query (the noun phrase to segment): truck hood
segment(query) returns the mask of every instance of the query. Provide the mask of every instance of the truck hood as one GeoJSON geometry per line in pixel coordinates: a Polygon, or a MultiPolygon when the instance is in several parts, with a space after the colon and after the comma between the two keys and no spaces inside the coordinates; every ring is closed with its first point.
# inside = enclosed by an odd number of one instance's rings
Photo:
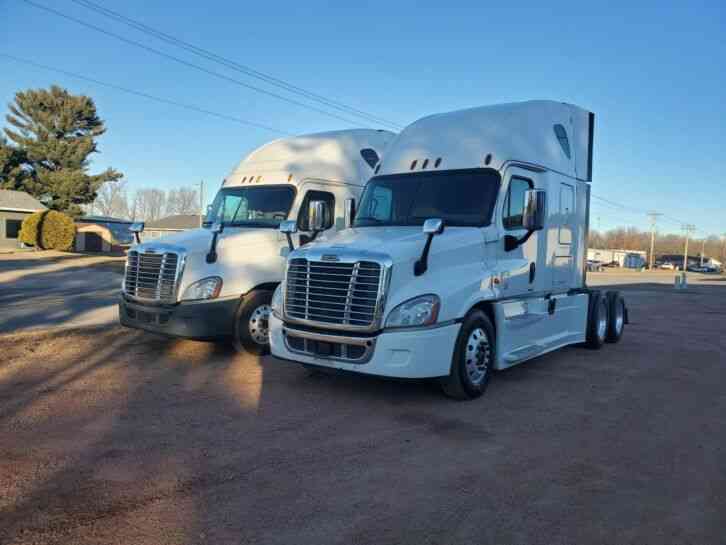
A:
{"type": "MultiPolygon", "coordinates": [[[[133,246],[132,249],[143,251],[149,249],[162,249],[170,246],[186,252],[187,256],[208,252],[212,238],[212,233],[209,229],[199,228],[168,235],[133,246]]],[[[219,235],[217,245],[218,254],[226,248],[233,247],[238,250],[242,248],[267,247],[277,243],[280,236],[277,230],[271,229],[228,227],[219,235]]]]}
{"type": "Polygon", "coordinates": [[[416,277],[413,263],[420,258],[427,238],[420,227],[388,227],[371,227],[347,229],[308,245],[290,254],[290,258],[303,257],[313,260],[328,260],[335,256],[342,260],[380,260],[392,266],[389,288],[386,303],[386,313],[402,302],[417,296],[430,293],[439,295],[442,301],[441,320],[444,321],[461,317],[459,313],[463,300],[479,290],[480,284],[488,275],[485,259],[485,235],[483,229],[471,227],[449,227],[433,238],[429,254],[427,272],[416,277]]]}
{"type": "MultiPolygon", "coordinates": [[[[313,244],[309,244],[297,252],[314,253],[322,252],[334,255],[338,252],[353,252],[363,254],[385,254],[395,263],[400,263],[413,261],[419,258],[427,238],[422,232],[421,227],[415,226],[407,227],[395,226],[393,227],[372,227],[344,229],[313,244]]],[[[430,251],[433,256],[438,240],[434,240],[430,251]]],[[[445,237],[449,233],[445,232],[435,238],[445,237]]]]}

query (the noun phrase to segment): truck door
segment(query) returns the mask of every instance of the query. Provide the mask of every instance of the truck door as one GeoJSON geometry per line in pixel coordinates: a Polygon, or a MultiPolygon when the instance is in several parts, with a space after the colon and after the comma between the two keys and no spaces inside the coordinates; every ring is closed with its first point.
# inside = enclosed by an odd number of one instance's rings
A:
{"type": "Polygon", "coordinates": [[[506,171],[503,188],[504,192],[499,211],[499,227],[502,241],[499,252],[498,268],[501,272],[502,288],[501,293],[504,298],[514,297],[543,289],[544,268],[539,265],[538,255],[544,243],[540,242],[541,232],[536,232],[531,235],[528,240],[512,251],[505,251],[503,239],[507,234],[521,239],[527,232],[523,227],[523,217],[525,197],[525,192],[530,189],[538,188],[537,179],[538,173],[518,168],[511,168],[506,171]]]}
{"type": "Polygon", "coordinates": [[[576,267],[574,262],[575,244],[575,188],[573,182],[568,180],[552,186],[557,188],[554,202],[555,214],[549,216],[553,221],[553,227],[556,232],[553,260],[553,267],[552,288],[557,289],[565,289],[573,286],[572,282],[574,277],[576,267]]]}

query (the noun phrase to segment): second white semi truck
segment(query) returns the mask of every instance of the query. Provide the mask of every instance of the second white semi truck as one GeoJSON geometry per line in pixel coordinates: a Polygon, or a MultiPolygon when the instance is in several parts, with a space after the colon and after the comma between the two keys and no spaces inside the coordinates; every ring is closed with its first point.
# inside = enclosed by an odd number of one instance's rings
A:
{"type": "Polygon", "coordinates": [[[283,276],[286,253],[289,243],[299,246],[311,241],[319,231],[334,232],[344,226],[344,204],[346,199],[358,197],[394,133],[380,130],[358,129],[313,134],[276,140],[250,153],[225,180],[211,206],[203,228],[183,232],[133,246],[128,253],[119,311],[122,325],[172,336],[196,339],[233,339],[236,348],[263,354],[268,348],[268,319],[272,294],[283,276]],[[315,202],[325,204],[326,214],[316,232],[309,230],[308,209],[315,202]],[[291,237],[278,233],[278,225],[289,218],[295,218],[301,232],[291,237]]]}
{"type": "MultiPolygon", "coordinates": [[[[273,356],[302,364],[391,377],[412,378],[438,378],[446,395],[466,399],[482,395],[494,369],[503,369],[567,345],[583,343],[595,349],[621,338],[628,313],[621,294],[587,288],[585,267],[593,154],[594,114],[575,106],[551,101],[532,101],[476,108],[429,116],[410,125],[393,141],[365,189],[350,228],[289,253],[284,279],[273,296],[270,337],[273,356]]],[[[280,229],[289,234],[297,230],[294,222],[283,222],[280,229]]],[[[313,217],[325,217],[325,204],[320,204],[313,217]]],[[[324,227],[318,219],[313,229],[324,227]]]]}

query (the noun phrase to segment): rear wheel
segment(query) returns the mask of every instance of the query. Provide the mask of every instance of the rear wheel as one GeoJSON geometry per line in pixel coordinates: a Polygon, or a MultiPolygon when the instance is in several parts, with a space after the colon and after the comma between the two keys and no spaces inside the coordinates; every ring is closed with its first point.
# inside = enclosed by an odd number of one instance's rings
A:
{"type": "Polygon", "coordinates": [[[590,294],[590,301],[588,317],[586,342],[585,346],[591,349],[600,349],[603,345],[606,339],[608,328],[608,321],[609,311],[607,298],[597,291],[590,294]]]}
{"type": "Polygon", "coordinates": [[[618,292],[608,292],[607,297],[607,302],[609,311],[607,333],[605,341],[609,343],[617,343],[621,339],[626,321],[626,311],[624,299],[618,292]]]}
{"type": "Polygon", "coordinates": [[[445,394],[450,397],[463,400],[476,398],[482,395],[486,388],[493,369],[495,354],[495,330],[488,317],[484,312],[477,310],[470,313],[464,320],[456,342],[449,376],[439,380],[445,394]]]}
{"type": "Polygon", "coordinates": [[[268,290],[259,290],[247,295],[242,301],[235,316],[234,337],[234,346],[238,351],[261,355],[269,353],[269,320],[271,313],[271,306],[272,292],[268,290]]]}

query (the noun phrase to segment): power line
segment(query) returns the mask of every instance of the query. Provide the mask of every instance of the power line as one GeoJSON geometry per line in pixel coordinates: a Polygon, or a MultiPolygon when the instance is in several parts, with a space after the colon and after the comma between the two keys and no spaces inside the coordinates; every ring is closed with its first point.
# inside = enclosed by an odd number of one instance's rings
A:
{"type": "Polygon", "coordinates": [[[88,0],[70,0],[78,5],[85,7],[98,13],[172,45],[176,46],[203,58],[219,63],[226,67],[264,81],[269,84],[335,109],[347,114],[357,116],[376,123],[381,123],[401,130],[401,125],[383,118],[350,106],[338,101],[313,92],[225,57],[197,46],[105,7],[88,0]]]}
{"type": "Polygon", "coordinates": [[[138,96],[151,100],[171,105],[223,119],[254,127],[287,136],[292,136],[291,133],[273,127],[225,114],[216,112],[192,105],[179,102],[169,99],[152,95],[144,92],[105,82],[86,76],[76,73],[45,65],[26,59],[0,52],[0,56],[19,63],[25,64],[71,77],[138,96]]]}
{"type": "Polygon", "coordinates": [[[273,92],[266,90],[214,71],[143,44],[127,38],[98,26],[81,20],[49,7],[37,3],[31,0],[22,0],[26,3],[35,7],[76,23],[101,33],[115,38],[121,41],[178,63],[243,87],[316,112],[331,117],[335,118],[354,125],[358,125],[358,123],[349,119],[339,115],[273,92]]]}
{"type": "MultiPolygon", "coordinates": [[[[650,212],[632,207],[592,194],[591,193],[592,198],[596,199],[604,203],[608,204],[612,207],[634,214],[648,216],[651,214],[650,212]]],[[[665,220],[681,226],[687,223],[674,217],[662,213],[658,215],[665,220]]]]}

